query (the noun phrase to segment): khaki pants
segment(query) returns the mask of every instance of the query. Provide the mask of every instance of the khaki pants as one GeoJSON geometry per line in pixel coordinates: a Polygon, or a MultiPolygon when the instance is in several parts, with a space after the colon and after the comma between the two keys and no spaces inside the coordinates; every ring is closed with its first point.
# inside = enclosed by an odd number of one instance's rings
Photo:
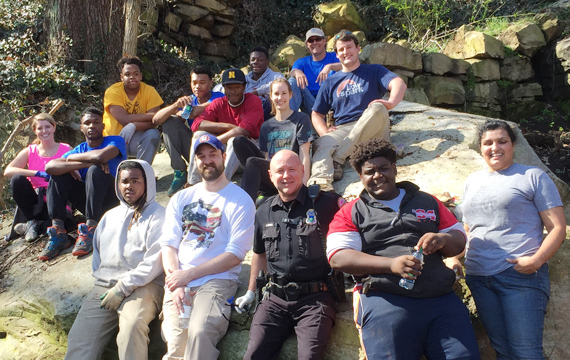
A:
{"type": "Polygon", "coordinates": [[[162,360],[214,360],[218,358],[219,350],[215,347],[225,334],[229,325],[231,307],[226,305],[227,300],[235,295],[239,284],[235,281],[229,280],[214,279],[198,287],[192,287],[191,291],[197,291],[193,298],[190,321],[188,329],[180,329],[179,324],[179,316],[171,296],[171,292],[166,289],[164,298],[162,332],[163,338],[167,344],[167,353],[162,360]]]}
{"type": "Polygon", "coordinates": [[[334,189],[332,185],[334,168],[333,161],[343,164],[355,145],[373,138],[378,138],[390,141],[389,128],[390,124],[388,111],[383,104],[376,103],[369,106],[363,113],[358,121],[347,124],[341,125],[335,130],[320,137],[314,141],[313,150],[311,176],[307,184],[320,184],[323,191],[333,191],[334,189]]]}
{"type": "Polygon", "coordinates": [[[149,329],[148,325],[159,313],[163,291],[162,287],[153,283],[150,283],[134,290],[132,294],[125,299],[116,311],[100,309],[100,297],[110,288],[95,286],[86,297],[71,329],[68,338],[68,346],[65,360],[99,360],[118,327],[119,332],[116,338],[120,360],[143,360],[148,358],[149,329]]]}

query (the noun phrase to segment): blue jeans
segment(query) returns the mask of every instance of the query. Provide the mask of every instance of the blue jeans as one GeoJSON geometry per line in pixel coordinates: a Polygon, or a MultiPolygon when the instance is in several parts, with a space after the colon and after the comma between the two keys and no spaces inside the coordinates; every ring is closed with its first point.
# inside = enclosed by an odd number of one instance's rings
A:
{"type": "Polygon", "coordinates": [[[419,360],[423,354],[429,359],[481,360],[474,331],[470,321],[467,309],[454,292],[439,297],[418,299],[379,291],[370,290],[367,294],[354,293],[355,321],[361,334],[362,344],[368,359],[394,359],[419,360]]]}
{"type": "Polygon", "coordinates": [[[474,299],[479,314],[493,347],[497,353],[497,360],[510,359],[544,359],[542,345],[545,313],[550,291],[550,286],[548,274],[548,265],[546,263],[533,274],[521,274],[512,267],[498,274],[490,276],[483,276],[467,275],[466,280],[474,299]]]}
{"type": "Polygon", "coordinates": [[[298,85],[295,77],[290,77],[288,80],[292,88],[293,96],[290,101],[290,108],[294,111],[298,111],[301,107],[301,111],[311,116],[312,108],[315,101],[315,97],[311,93],[307,87],[300,89],[298,85]]]}

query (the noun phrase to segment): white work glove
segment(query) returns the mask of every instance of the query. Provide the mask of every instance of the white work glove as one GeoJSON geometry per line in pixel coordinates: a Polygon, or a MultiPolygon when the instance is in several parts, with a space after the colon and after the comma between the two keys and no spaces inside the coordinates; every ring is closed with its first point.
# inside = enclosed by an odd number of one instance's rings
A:
{"type": "Polygon", "coordinates": [[[109,290],[104,293],[100,298],[101,302],[100,308],[104,308],[110,310],[117,310],[123,301],[125,297],[122,293],[117,290],[116,286],[109,290]]]}
{"type": "Polygon", "coordinates": [[[255,292],[248,290],[245,295],[240,297],[235,300],[235,306],[236,304],[235,310],[240,314],[241,314],[246,310],[245,307],[253,302],[255,298],[255,292]]]}
{"type": "Polygon", "coordinates": [[[119,134],[119,136],[123,137],[127,145],[128,144],[129,144],[136,130],[136,128],[135,124],[131,123],[130,123],[123,127],[123,128],[119,134]]]}

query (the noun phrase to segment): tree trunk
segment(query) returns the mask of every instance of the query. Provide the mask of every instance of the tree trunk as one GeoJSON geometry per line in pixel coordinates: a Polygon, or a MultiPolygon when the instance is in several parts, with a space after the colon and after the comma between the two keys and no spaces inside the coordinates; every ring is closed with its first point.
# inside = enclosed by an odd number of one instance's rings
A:
{"type": "Polygon", "coordinates": [[[119,72],[115,65],[121,56],[124,30],[124,0],[48,0],[46,6],[45,31],[49,46],[48,51],[52,62],[65,62],[89,74],[96,74],[101,80],[103,86],[105,87],[119,80],[119,72]]]}
{"type": "Polygon", "coordinates": [[[139,19],[141,12],[141,0],[126,0],[125,9],[125,33],[122,50],[124,55],[130,55],[135,56],[137,51],[137,41],[139,33],[139,19]]]}

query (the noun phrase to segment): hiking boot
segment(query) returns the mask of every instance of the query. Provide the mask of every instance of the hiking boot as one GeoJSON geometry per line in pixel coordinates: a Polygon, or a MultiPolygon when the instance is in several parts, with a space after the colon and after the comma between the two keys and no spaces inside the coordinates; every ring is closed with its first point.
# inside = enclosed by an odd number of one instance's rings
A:
{"type": "Polygon", "coordinates": [[[333,173],[333,178],[334,180],[338,180],[342,179],[344,173],[343,166],[343,165],[335,161],[333,161],[334,172],[333,173]]]}
{"type": "Polygon", "coordinates": [[[187,171],[184,171],[174,170],[174,177],[172,182],[167,192],[167,196],[171,197],[178,191],[183,187],[187,180],[187,175],[188,175],[187,171]]]}
{"type": "Polygon", "coordinates": [[[31,242],[37,239],[40,235],[40,231],[41,221],[35,220],[31,220],[27,222],[27,229],[25,235],[25,240],[29,242],[31,242]]]}
{"type": "Polygon", "coordinates": [[[61,228],[52,227],[48,227],[47,232],[49,238],[46,246],[38,258],[39,260],[46,261],[51,259],[57,256],[61,250],[63,250],[71,246],[71,242],[68,237],[65,229],[61,228]]]}
{"type": "Polygon", "coordinates": [[[88,254],[92,251],[93,245],[93,235],[96,227],[89,227],[84,223],[78,224],[78,237],[72,252],[72,256],[83,256],[88,254]]]}

